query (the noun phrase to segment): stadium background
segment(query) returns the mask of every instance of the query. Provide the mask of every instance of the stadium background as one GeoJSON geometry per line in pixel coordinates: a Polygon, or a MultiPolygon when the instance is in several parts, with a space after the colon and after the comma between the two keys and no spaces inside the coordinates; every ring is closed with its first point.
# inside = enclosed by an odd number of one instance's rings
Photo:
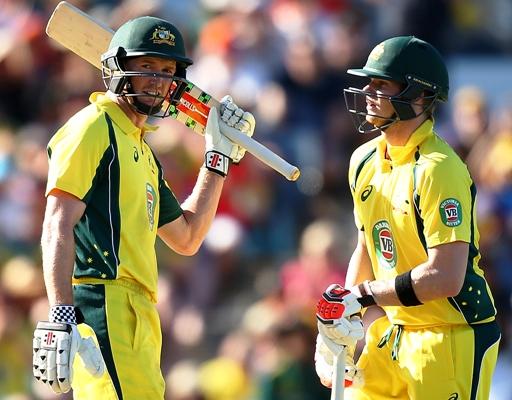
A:
{"type": "MultiPolygon", "coordinates": [[[[147,14],[158,15],[175,23],[183,32],[194,62],[187,77],[218,98],[229,92],[241,106],[253,112],[257,119],[256,138],[302,168],[302,178],[293,184],[247,155],[239,167],[232,168],[213,228],[197,257],[180,257],[158,245],[160,272],[160,309],[164,336],[162,365],[168,386],[167,400],[290,400],[329,399],[328,392],[320,388],[311,363],[314,344],[313,303],[329,282],[341,282],[355,238],[347,179],[348,156],[356,146],[369,138],[357,136],[345,108],[341,88],[360,84],[345,73],[347,67],[361,66],[374,43],[398,34],[414,34],[436,46],[445,55],[451,74],[450,102],[438,111],[437,130],[467,162],[478,187],[481,246],[486,275],[494,291],[504,336],[493,386],[492,400],[512,400],[511,298],[512,278],[512,91],[512,3],[508,0],[185,0],[83,0],[71,2],[114,28],[131,17],[147,14]]],[[[45,147],[50,136],[68,117],[87,103],[89,92],[103,89],[99,72],[75,56],[55,46],[44,34],[44,26],[57,1],[0,0],[0,400],[57,399],[31,378],[31,338],[35,322],[46,317],[47,307],[41,270],[39,240],[44,204],[44,190],[47,167],[45,147]]],[[[174,121],[163,121],[160,131],[149,139],[166,169],[166,176],[180,201],[190,192],[203,157],[203,140],[174,121]]]]}

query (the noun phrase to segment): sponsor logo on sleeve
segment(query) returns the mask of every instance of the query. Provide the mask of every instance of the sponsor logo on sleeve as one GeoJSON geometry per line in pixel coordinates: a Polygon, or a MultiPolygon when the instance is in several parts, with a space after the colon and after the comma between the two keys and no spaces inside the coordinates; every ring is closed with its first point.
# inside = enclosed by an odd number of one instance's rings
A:
{"type": "Polygon", "coordinates": [[[439,208],[440,213],[442,221],[446,226],[450,227],[454,227],[459,226],[462,222],[462,209],[461,205],[459,201],[453,198],[449,198],[442,201],[439,208]]]}

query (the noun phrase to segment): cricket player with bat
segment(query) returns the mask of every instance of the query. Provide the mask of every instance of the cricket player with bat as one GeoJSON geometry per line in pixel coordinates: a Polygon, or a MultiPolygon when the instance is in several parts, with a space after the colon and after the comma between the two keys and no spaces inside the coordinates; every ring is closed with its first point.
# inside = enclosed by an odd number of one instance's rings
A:
{"type": "Polygon", "coordinates": [[[319,332],[315,357],[318,375],[326,386],[332,385],[333,358],[336,348],[347,347],[344,399],[357,400],[411,399],[416,400],[488,400],[501,335],[495,319],[496,312],[492,295],[480,265],[479,236],[476,220],[476,188],[465,165],[447,143],[433,131],[436,102],[448,99],[449,77],[443,59],[433,46],[415,37],[403,36],[386,40],[374,47],[363,69],[350,69],[349,73],[367,78],[368,82],[363,89],[345,88],[347,107],[355,122],[359,133],[375,132],[380,134],[354,151],[350,161],[349,180],[354,203],[355,222],[359,232],[357,245],[350,261],[344,289],[335,283],[328,288],[318,303],[317,312],[319,332]],[[381,306],[387,314],[372,323],[367,329],[365,346],[356,367],[353,361],[355,344],[362,336],[361,312],[370,305],[381,306]]]}
{"type": "Polygon", "coordinates": [[[197,252],[213,220],[230,165],[241,161],[246,150],[229,140],[223,132],[233,131],[252,137],[255,126],[254,116],[239,108],[228,95],[221,102],[220,109],[210,108],[205,131],[205,160],[191,194],[182,204],[178,202],[166,180],[161,166],[145,139],[146,135],[163,134],[155,132],[158,127],[147,124],[148,116],[167,118],[185,82],[186,68],[193,63],[186,55],[182,36],[176,27],[167,21],[147,16],[127,21],[112,37],[108,51],[102,55],[102,76],[107,89],[106,93],[93,93],[90,98],[91,104],[77,113],[53,136],[48,145],[49,169],[46,193],[47,201],[42,237],[43,270],[50,308],[49,321],[38,323],[33,340],[33,374],[57,393],[64,393],[73,388],[74,399],[130,400],[164,399],[164,380],[160,369],[161,337],[159,318],[155,305],[157,297],[157,266],[154,246],[157,234],[171,249],[182,255],[192,255],[197,252]]]}

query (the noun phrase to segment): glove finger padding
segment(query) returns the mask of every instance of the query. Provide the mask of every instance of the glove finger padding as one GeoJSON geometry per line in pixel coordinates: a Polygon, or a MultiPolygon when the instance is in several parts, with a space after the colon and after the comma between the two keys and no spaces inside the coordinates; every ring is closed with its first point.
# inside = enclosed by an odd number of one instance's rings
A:
{"type": "MultiPolygon", "coordinates": [[[[232,97],[228,95],[221,100],[221,114],[220,129],[223,134],[237,130],[236,134],[240,132],[252,138],[255,128],[256,122],[254,116],[250,113],[238,107],[233,101],[232,97]]],[[[244,156],[246,151],[243,147],[236,145],[231,158],[234,164],[238,164],[244,156]]]]}
{"type": "Polygon", "coordinates": [[[348,318],[341,318],[333,320],[331,324],[327,324],[320,321],[317,322],[318,331],[325,337],[333,341],[336,345],[355,346],[356,342],[364,337],[364,329],[362,321],[359,316],[353,316],[348,318]]]}
{"type": "Polygon", "coordinates": [[[33,371],[34,377],[47,385],[56,393],[67,393],[71,388],[73,377],[73,363],[77,353],[85,367],[94,377],[100,377],[104,372],[105,367],[100,350],[92,338],[83,339],[78,331],[77,326],[73,324],[61,323],[39,322],[34,333],[33,346],[33,371]]]}
{"type": "MultiPolygon", "coordinates": [[[[332,387],[332,383],[334,370],[334,354],[330,349],[332,345],[328,346],[326,341],[320,333],[317,337],[315,353],[315,370],[322,384],[327,387],[332,387]]],[[[355,365],[353,357],[355,350],[355,346],[346,346],[345,371],[345,376],[344,387],[361,387],[364,382],[363,372],[355,365]]],[[[336,354],[340,354],[344,346],[333,345],[337,347],[336,354]]]]}
{"type": "Polygon", "coordinates": [[[345,387],[351,387],[358,388],[363,386],[364,382],[364,377],[362,369],[358,368],[355,363],[352,355],[347,354],[345,362],[345,387]]]}
{"type": "Polygon", "coordinates": [[[95,377],[99,377],[103,374],[104,370],[104,364],[101,353],[93,338],[89,337],[84,339],[82,338],[78,352],[86,369],[89,373],[95,377]]]}
{"type": "Polygon", "coordinates": [[[317,335],[315,353],[314,357],[315,365],[315,369],[318,376],[322,384],[327,387],[332,387],[332,382],[333,372],[334,356],[325,343],[321,335],[317,335]]]}

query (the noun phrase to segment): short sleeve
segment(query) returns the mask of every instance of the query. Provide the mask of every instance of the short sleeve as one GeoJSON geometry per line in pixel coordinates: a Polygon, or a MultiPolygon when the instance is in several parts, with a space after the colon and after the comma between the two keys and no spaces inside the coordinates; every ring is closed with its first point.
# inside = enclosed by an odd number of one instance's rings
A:
{"type": "Polygon", "coordinates": [[[65,125],[53,136],[48,145],[49,169],[46,190],[46,196],[52,189],[59,189],[75,196],[83,201],[101,172],[101,165],[107,162],[109,147],[109,137],[107,125],[104,119],[99,118],[91,122],[79,119],[71,120],[65,125]]]}
{"type": "Polygon", "coordinates": [[[426,243],[429,248],[442,244],[458,241],[471,242],[471,229],[473,222],[473,206],[475,198],[474,186],[466,166],[458,159],[446,159],[426,170],[418,191],[420,198],[419,202],[421,215],[423,221],[426,243]]]}

